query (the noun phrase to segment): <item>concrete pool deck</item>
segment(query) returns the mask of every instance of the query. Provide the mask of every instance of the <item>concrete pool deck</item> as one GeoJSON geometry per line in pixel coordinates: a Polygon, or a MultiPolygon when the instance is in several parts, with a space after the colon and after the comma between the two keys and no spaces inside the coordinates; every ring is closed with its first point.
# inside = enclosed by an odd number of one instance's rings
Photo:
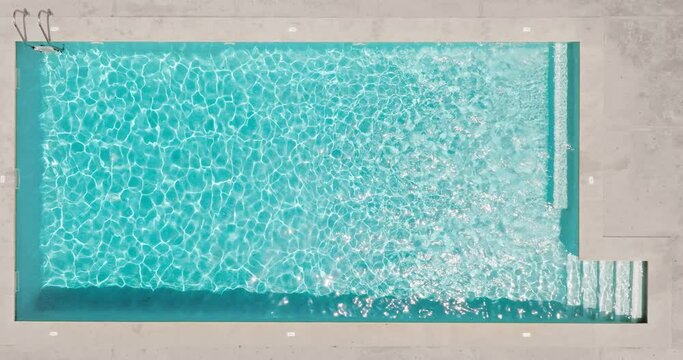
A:
{"type": "Polygon", "coordinates": [[[675,0],[479,0],[459,1],[437,0],[290,0],[234,0],[224,1],[156,0],[144,5],[134,0],[68,1],[4,0],[0,9],[5,26],[0,27],[0,113],[0,173],[9,174],[14,167],[15,137],[15,32],[9,16],[15,8],[27,8],[33,15],[27,25],[30,41],[42,38],[34,19],[39,9],[51,7],[55,15],[50,25],[60,27],[52,36],[57,41],[389,41],[573,41],[581,42],[580,227],[580,256],[585,259],[649,260],[648,324],[417,324],[243,323],[80,323],[14,322],[14,186],[0,185],[0,300],[0,359],[211,359],[224,358],[285,359],[352,358],[533,359],[683,359],[683,100],[683,1],[675,0]]]}

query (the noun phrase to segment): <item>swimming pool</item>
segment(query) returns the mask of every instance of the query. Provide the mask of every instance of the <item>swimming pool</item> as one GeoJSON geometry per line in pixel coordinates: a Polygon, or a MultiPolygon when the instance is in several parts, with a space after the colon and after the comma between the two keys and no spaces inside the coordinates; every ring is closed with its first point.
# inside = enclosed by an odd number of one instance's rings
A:
{"type": "Polygon", "coordinates": [[[643,262],[578,261],[578,44],[556,43],[408,43],[404,44],[292,43],[67,43],[64,54],[44,56],[18,44],[17,161],[22,183],[17,192],[17,318],[23,320],[384,321],[472,321],[541,322],[642,321],[643,262]]]}

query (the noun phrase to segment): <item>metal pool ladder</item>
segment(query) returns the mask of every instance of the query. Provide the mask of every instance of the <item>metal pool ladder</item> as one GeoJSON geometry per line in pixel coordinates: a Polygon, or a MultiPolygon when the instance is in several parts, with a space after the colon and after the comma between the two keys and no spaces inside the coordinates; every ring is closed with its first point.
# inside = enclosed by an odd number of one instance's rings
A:
{"type": "Polygon", "coordinates": [[[53,15],[53,14],[49,8],[46,10],[40,10],[38,13],[38,21],[39,27],[49,45],[51,41],[50,16],[53,15]],[[47,34],[45,31],[42,25],[41,17],[42,13],[46,15],[46,20],[48,29],[47,34]]]}
{"type": "Polygon", "coordinates": [[[27,43],[26,21],[26,17],[30,15],[27,9],[25,7],[23,10],[19,9],[16,9],[13,13],[13,24],[19,34],[21,38],[23,43],[27,43]],[[24,16],[22,17],[23,23],[23,34],[22,31],[17,24],[16,18],[17,14],[18,13],[20,13],[24,16]]]}
{"type": "Polygon", "coordinates": [[[52,44],[51,35],[50,20],[50,16],[54,15],[49,8],[46,10],[40,10],[38,13],[38,23],[39,27],[45,38],[47,45],[39,46],[33,46],[34,50],[45,53],[56,52],[62,52],[63,48],[58,47],[52,44]],[[41,14],[45,14],[46,21],[47,25],[47,32],[43,29],[41,14]]]}
{"type": "Polygon", "coordinates": [[[53,14],[49,8],[46,10],[40,10],[38,13],[38,25],[47,43],[43,45],[42,44],[34,45],[27,44],[26,17],[30,15],[27,9],[16,9],[13,14],[13,23],[24,44],[39,52],[44,53],[62,52],[64,49],[52,44],[50,22],[50,18],[53,14]],[[16,17],[18,13],[22,13],[23,29],[23,33],[17,24],[16,17]],[[44,13],[47,25],[47,33],[42,24],[43,15],[44,13]]]}

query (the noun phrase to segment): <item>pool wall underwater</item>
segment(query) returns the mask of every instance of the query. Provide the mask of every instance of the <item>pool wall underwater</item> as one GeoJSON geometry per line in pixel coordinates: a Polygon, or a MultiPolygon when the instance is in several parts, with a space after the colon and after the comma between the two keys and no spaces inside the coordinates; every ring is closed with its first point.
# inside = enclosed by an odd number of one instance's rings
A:
{"type": "MultiPolygon", "coordinates": [[[[345,294],[316,295],[303,293],[256,293],[238,289],[216,292],[201,290],[148,289],[112,286],[71,288],[45,285],[42,271],[45,261],[40,242],[43,201],[40,188],[44,171],[43,152],[44,135],[41,130],[40,115],[45,109],[43,67],[45,57],[18,43],[17,48],[18,83],[17,96],[17,165],[22,179],[17,190],[17,297],[16,320],[86,321],[276,321],[467,322],[643,322],[645,315],[635,318],[617,315],[610,309],[603,311],[600,301],[610,302],[600,290],[595,290],[596,301],[593,308],[581,306],[576,299],[564,303],[556,301],[516,301],[503,298],[494,300],[484,297],[438,301],[426,299],[413,300],[406,310],[405,300],[390,296],[372,297],[367,295],[345,294]],[[463,302],[477,312],[451,310],[463,302]],[[340,304],[365,304],[359,307],[347,306],[340,312],[340,304]]],[[[566,151],[567,205],[561,213],[560,239],[569,254],[578,255],[578,131],[579,123],[578,42],[567,45],[566,121],[568,150],[566,151]]],[[[610,262],[587,262],[573,266],[582,278],[595,269],[596,284],[614,283],[614,275],[627,270],[637,282],[637,274],[642,274],[643,284],[633,295],[645,294],[646,263],[610,262]],[[603,278],[597,274],[614,274],[603,278]]],[[[173,49],[183,48],[183,44],[141,44],[121,43],[112,45],[155,49],[169,47],[173,49]]],[[[553,187],[554,181],[548,181],[548,197],[551,203],[557,193],[553,187]]],[[[80,43],[66,43],[67,50],[95,45],[80,43]]],[[[557,174],[554,167],[557,162],[549,159],[548,174],[557,174]]],[[[335,44],[293,44],[285,46],[335,46],[335,44]]],[[[548,105],[550,114],[557,108],[550,95],[548,105]]],[[[551,135],[547,146],[552,149],[557,144],[551,135]]],[[[605,287],[618,292],[619,282],[605,287]]],[[[549,50],[549,63],[556,61],[553,52],[549,50]]],[[[548,88],[554,89],[551,74],[548,88]]],[[[254,46],[248,43],[227,46],[254,46]]],[[[612,293],[611,303],[618,302],[612,293]]],[[[620,291],[632,291],[632,283],[628,288],[620,291]]]]}

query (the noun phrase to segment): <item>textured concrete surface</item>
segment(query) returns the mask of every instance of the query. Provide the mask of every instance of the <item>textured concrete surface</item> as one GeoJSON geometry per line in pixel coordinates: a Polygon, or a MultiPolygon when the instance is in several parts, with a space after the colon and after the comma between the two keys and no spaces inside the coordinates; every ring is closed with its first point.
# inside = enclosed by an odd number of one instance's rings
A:
{"type": "MultiPolygon", "coordinates": [[[[581,175],[580,211],[581,257],[597,259],[644,259],[650,261],[649,324],[643,325],[436,324],[300,324],[14,323],[14,193],[11,187],[0,187],[0,333],[0,359],[315,359],[324,358],[350,359],[683,359],[683,106],[683,1],[679,0],[183,0],[0,0],[0,15],[4,24],[0,30],[0,173],[14,167],[14,41],[18,39],[8,17],[14,8],[26,7],[35,15],[40,8],[51,7],[55,14],[52,25],[61,27],[53,36],[58,40],[253,41],[581,41],[581,175]],[[300,30],[294,34],[286,30],[294,24],[300,30]],[[286,331],[296,331],[297,337],[285,337],[286,331]],[[521,332],[532,332],[532,338],[521,338],[521,332]],[[532,32],[522,32],[522,27],[531,27],[532,32]]],[[[29,39],[40,39],[34,18],[29,18],[29,39]]]]}

